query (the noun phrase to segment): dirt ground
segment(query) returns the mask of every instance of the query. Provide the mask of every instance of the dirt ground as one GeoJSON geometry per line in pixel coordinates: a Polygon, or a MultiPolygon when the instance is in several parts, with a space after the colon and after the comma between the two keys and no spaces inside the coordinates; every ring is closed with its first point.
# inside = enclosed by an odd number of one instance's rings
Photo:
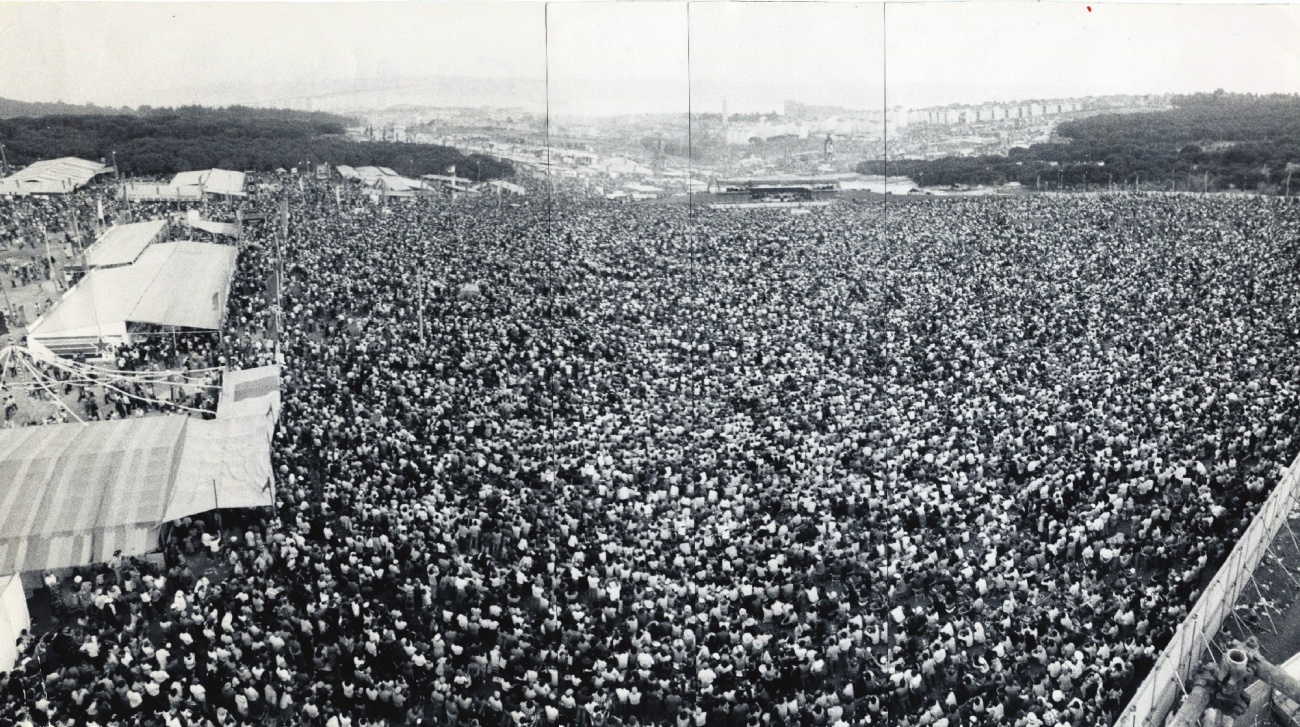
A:
{"type": "Polygon", "coordinates": [[[1280,664],[1300,652],[1300,508],[1292,511],[1285,526],[1281,529],[1270,547],[1269,552],[1255,571],[1252,584],[1248,584],[1235,609],[1235,617],[1229,617],[1215,643],[1221,648],[1226,648],[1235,640],[1242,640],[1252,635],[1259,639],[1261,655],[1276,664],[1280,664]]]}
{"type": "MultiPolygon", "coordinates": [[[[0,296],[0,308],[5,314],[5,319],[9,329],[6,342],[20,342],[25,335],[27,326],[59,299],[67,287],[63,280],[63,272],[71,257],[67,245],[60,243],[49,245],[50,258],[54,259],[53,279],[33,281],[25,285],[16,275],[0,272],[0,285],[4,286],[0,296]]],[[[20,246],[11,245],[0,251],[0,263],[6,263],[14,267],[29,263],[39,264],[46,255],[46,247],[26,245],[20,246]]]]}

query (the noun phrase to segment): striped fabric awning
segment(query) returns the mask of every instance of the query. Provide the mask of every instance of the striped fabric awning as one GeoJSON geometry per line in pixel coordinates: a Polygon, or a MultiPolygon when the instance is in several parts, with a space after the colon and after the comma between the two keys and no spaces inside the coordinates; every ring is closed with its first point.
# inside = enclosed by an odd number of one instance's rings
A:
{"type": "Polygon", "coordinates": [[[270,435],[273,422],[267,415],[208,421],[177,415],[77,424],[37,426],[0,431],[0,574],[74,566],[108,560],[117,549],[128,555],[156,550],[160,526],[166,521],[220,507],[271,506],[274,502],[273,474],[270,462],[270,435]]]}

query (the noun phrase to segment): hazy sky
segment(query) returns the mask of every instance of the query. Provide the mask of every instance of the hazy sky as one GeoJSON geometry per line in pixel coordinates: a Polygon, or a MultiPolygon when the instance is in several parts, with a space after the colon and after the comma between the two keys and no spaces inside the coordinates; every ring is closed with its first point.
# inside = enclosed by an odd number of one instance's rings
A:
{"type": "Polygon", "coordinates": [[[547,6],[546,26],[550,113],[556,116],[658,112],[686,112],[688,96],[687,6],[679,2],[605,3],[554,3],[547,6]]]}
{"type": "Polygon", "coordinates": [[[236,4],[232,3],[0,3],[0,97],[113,105],[260,102],[346,92],[366,103],[491,104],[544,109],[548,101],[556,116],[699,110],[761,111],[779,109],[786,99],[863,108],[880,106],[885,87],[890,105],[917,106],[1037,97],[1209,90],[1300,93],[1300,5],[1253,5],[1087,4],[961,2],[880,4],[696,2],[618,3],[405,2],[236,4]]]}
{"type": "Polygon", "coordinates": [[[884,20],[882,4],[774,3],[700,3],[690,6],[691,94],[693,109],[719,111],[725,98],[729,112],[771,111],[782,108],[785,100],[860,108],[878,108],[882,105],[884,20]]]}
{"type": "Polygon", "coordinates": [[[1300,5],[1219,5],[1040,3],[982,3],[892,4],[887,7],[886,28],[888,104],[918,107],[937,104],[1061,96],[1208,91],[1221,87],[1234,92],[1300,92],[1300,5]]]}
{"type": "Polygon", "coordinates": [[[371,87],[382,84],[411,90],[431,86],[430,97],[455,104],[467,99],[445,97],[474,92],[472,79],[491,79],[488,89],[494,96],[508,88],[521,106],[545,107],[545,7],[537,3],[441,3],[437,2],[295,3],[0,3],[0,96],[24,100],[93,102],[105,105],[170,104],[185,102],[225,103],[268,100],[356,86],[371,87]]]}

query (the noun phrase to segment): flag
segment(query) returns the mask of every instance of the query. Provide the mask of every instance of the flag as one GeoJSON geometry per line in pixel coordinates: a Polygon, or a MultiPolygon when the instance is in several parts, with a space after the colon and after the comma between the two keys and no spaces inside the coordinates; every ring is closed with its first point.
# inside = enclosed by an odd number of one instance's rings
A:
{"type": "Polygon", "coordinates": [[[278,269],[273,268],[268,274],[264,287],[264,297],[268,304],[270,304],[277,300],[280,292],[280,282],[278,269]]]}

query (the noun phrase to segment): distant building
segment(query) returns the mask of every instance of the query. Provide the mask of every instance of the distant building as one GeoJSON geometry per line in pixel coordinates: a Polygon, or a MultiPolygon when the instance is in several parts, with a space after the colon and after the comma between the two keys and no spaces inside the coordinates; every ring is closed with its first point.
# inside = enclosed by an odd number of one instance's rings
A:
{"type": "Polygon", "coordinates": [[[840,179],[834,176],[802,177],[772,176],[718,180],[715,185],[718,200],[717,204],[790,203],[804,203],[818,201],[828,201],[838,197],[841,189],[840,179]]]}

